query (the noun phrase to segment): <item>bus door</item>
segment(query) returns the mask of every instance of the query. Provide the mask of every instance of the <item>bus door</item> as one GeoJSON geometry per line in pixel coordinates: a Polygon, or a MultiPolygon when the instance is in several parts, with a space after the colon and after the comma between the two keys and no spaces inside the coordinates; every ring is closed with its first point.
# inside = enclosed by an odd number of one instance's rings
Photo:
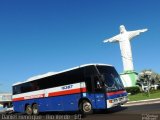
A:
{"type": "Polygon", "coordinates": [[[97,74],[96,76],[92,76],[92,80],[93,84],[92,82],[94,95],[96,107],[98,109],[105,109],[106,107],[106,98],[104,86],[102,83],[102,82],[99,78],[97,74]]]}

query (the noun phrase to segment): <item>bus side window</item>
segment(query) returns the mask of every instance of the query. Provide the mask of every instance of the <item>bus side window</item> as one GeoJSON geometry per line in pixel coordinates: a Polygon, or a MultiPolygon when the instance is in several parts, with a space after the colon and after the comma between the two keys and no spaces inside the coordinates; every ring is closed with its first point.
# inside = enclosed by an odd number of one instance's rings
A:
{"type": "Polygon", "coordinates": [[[39,90],[39,87],[37,81],[35,81],[31,83],[31,90],[39,90]]]}
{"type": "Polygon", "coordinates": [[[91,76],[86,76],[88,77],[85,77],[86,84],[87,92],[93,92],[93,89],[91,80],[91,76]]]}

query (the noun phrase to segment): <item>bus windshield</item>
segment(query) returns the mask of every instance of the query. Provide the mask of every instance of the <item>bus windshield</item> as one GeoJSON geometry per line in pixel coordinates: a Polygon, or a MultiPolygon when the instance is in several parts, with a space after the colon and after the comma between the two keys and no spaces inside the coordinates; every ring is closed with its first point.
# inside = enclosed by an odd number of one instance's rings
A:
{"type": "Polygon", "coordinates": [[[112,91],[123,90],[124,88],[123,84],[118,73],[116,71],[114,67],[108,66],[97,66],[97,68],[102,76],[103,76],[103,80],[105,84],[106,88],[108,92],[112,91]]]}

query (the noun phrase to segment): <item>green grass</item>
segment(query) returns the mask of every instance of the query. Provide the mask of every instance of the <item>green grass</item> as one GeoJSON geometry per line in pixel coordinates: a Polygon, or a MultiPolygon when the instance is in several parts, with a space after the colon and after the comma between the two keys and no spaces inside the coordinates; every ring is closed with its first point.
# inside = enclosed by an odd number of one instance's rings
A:
{"type": "Polygon", "coordinates": [[[130,95],[128,96],[129,100],[129,101],[133,101],[144,100],[151,99],[160,98],[160,90],[156,90],[158,91],[152,91],[151,90],[150,95],[149,97],[147,93],[139,93],[134,95],[130,95]]]}

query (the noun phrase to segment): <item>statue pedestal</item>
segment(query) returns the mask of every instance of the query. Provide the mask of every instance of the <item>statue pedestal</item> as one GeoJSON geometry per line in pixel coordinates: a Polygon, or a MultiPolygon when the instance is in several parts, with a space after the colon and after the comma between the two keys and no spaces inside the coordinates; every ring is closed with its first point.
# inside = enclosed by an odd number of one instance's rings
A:
{"type": "Polygon", "coordinates": [[[122,73],[121,72],[120,76],[122,80],[124,87],[131,87],[136,86],[136,85],[138,74],[136,71],[126,71],[122,73]]]}

